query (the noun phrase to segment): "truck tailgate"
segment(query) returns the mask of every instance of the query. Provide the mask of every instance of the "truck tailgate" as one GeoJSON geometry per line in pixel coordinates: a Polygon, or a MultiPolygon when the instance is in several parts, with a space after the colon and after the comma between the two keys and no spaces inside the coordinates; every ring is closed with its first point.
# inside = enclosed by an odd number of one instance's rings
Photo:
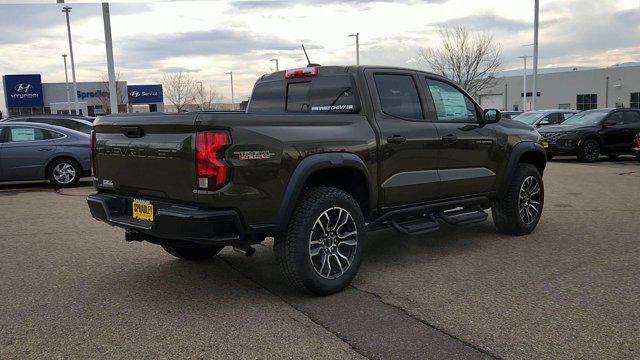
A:
{"type": "Polygon", "coordinates": [[[125,194],[130,194],[182,201],[192,201],[196,199],[194,191],[196,183],[194,121],[195,123],[195,114],[159,114],[155,113],[136,116],[111,116],[99,118],[94,127],[95,137],[94,147],[95,174],[99,188],[125,194]]]}

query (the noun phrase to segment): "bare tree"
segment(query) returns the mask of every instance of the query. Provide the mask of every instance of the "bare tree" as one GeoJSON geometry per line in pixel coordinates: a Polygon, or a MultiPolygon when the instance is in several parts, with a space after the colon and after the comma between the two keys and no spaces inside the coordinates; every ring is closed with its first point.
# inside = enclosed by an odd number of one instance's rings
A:
{"type": "Polygon", "coordinates": [[[195,100],[202,110],[213,110],[212,102],[219,98],[218,93],[213,87],[214,86],[210,85],[206,88],[203,87],[201,82],[196,82],[200,86],[196,86],[195,93],[195,100]]]}
{"type": "MultiPolygon", "coordinates": [[[[97,97],[102,106],[104,110],[105,114],[112,114],[111,108],[110,99],[108,74],[103,72],[101,75],[101,82],[100,91],[97,95],[97,97]]],[[[117,104],[123,104],[127,103],[128,93],[126,86],[124,82],[120,82],[121,74],[118,72],[115,77],[116,79],[116,90],[117,104]]]]}
{"type": "Polygon", "coordinates": [[[419,55],[421,62],[426,63],[431,70],[456,82],[472,96],[476,97],[484,90],[494,87],[497,82],[495,78],[502,64],[501,58],[502,54],[502,49],[494,40],[491,35],[484,33],[474,33],[463,27],[444,27],[439,29],[439,33],[442,38],[442,43],[439,47],[422,50],[419,55]]]}
{"type": "Polygon", "coordinates": [[[182,72],[167,74],[163,75],[163,93],[165,98],[176,108],[177,112],[181,112],[186,111],[187,105],[194,103],[196,99],[197,87],[195,82],[189,75],[182,72]]]}

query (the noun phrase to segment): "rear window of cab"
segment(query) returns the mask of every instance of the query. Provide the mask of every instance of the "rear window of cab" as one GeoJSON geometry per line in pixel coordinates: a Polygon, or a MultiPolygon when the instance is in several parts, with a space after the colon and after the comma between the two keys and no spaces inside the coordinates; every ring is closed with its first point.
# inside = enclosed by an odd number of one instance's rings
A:
{"type": "Polygon", "coordinates": [[[355,113],[359,112],[358,100],[352,75],[347,74],[312,77],[290,80],[279,80],[260,82],[256,84],[248,108],[248,113],[355,113]]]}

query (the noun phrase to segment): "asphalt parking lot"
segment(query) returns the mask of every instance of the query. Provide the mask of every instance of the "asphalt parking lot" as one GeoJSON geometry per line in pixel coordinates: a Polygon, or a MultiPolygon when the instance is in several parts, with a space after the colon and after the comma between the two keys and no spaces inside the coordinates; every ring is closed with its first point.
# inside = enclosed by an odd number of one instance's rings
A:
{"type": "Polygon", "coordinates": [[[428,236],[408,238],[391,231],[370,234],[363,266],[349,290],[327,298],[310,298],[289,290],[279,275],[269,240],[250,258],[226,249],[215,260],[190,264],[169,256],[160,247],[146,243],[125,243],[122,231],[91,219],[84,198],[92,189],[89,185],[55,192],[45,184],[0,185],[0,269],[1,273],[0,358],[184,358],[399,358],[469,359],[484,358],[534,359],[581,358],[640,358],[640,164],[628,157],[625,161],[584,164],[562,159],[549,163],[545,176],[546,206],[539,227],[532,235],[516,238],[497,234],[491,222],[459,228],[448,227],[428,236]]]}

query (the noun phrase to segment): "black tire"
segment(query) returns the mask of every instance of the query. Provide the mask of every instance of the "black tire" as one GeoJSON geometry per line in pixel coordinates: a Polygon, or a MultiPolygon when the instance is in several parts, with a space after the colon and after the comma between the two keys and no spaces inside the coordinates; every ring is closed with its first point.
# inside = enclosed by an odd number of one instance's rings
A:
{"type": "MultiPolygon", "coordinates": [[[[541,175],[536,167],[530,164],[519,164],[508,186],[505,196],[500,200],[495,202],[492,207],[492,215],[494,223],[500,232],[519,236],[531,233],[537,225],[541,216],[544,204],[544,186],[541,175]],[[529,178],[533,178],[539,186],[539,192],[535,195],[528,195],[524,197],[526,202],[524,205],[531,203],[533,206],[533,201],[538,201],[538,212],[530,219],[523,219],[521,212],[521,190],[529,178]]],[[[524,217],[528,216],[526,211],[524,217]]]]}
{"type": "Polygon", "coordinates": [[[209,259],[216,255],[225,247],[221,246],[185,247],[181,247],[165,245],[162,245],[163,249],[170,254],[176,257],[184,260],[193,261],[200,261],[209,259]]]}
{"type": "Polygon", "coordinates": [[[348,286],[357,273],[361,263],[365,239],[364,217],[356,200],[348,193],[339,189],[324,187],[316,187],[303,190],[289,223],[286,232],[276,237],[274,247],[275,256],[285,279],[290,285],[303,291],[317,295],[326,295],[338,292],[348,286]],[[323,220],[336,215],[335,225],[331,227],[332,220],[323,220]],[[328,271],[325,276],[325,267],[328,262],[328,271]],[[337,225],[344,219],[343,225],[337,225]],[[351,234],[347,238],[344,234],[351,234]],[[351,244],[355,238],[355,245],[351,244]],[[331,243],[331,247],[325,246],[331,243]]]}
{"type": "Polygon", "coordinates": [[[579,150],[578,155],[578,159],[583,162],[590,162],[588,163],[594,162],[598,160],[600,155],[600,145],[596,140],[592,139],[586,139],[582,144],[579,150]]]}
{"type": "Polygon", "coordinates": [[[59,188],[66,188],[76,186],[82,175],[82,168],[78,162],[69,158],[59,158],[50,163],[47,168],[47,177],[52,186],[59,188]]]}
{"type": "Polygon", "coordinates": [[[619,156],[620,155],[607,155],[607,156],[610,161],[614,161],[618,160],[619,156]]]}

